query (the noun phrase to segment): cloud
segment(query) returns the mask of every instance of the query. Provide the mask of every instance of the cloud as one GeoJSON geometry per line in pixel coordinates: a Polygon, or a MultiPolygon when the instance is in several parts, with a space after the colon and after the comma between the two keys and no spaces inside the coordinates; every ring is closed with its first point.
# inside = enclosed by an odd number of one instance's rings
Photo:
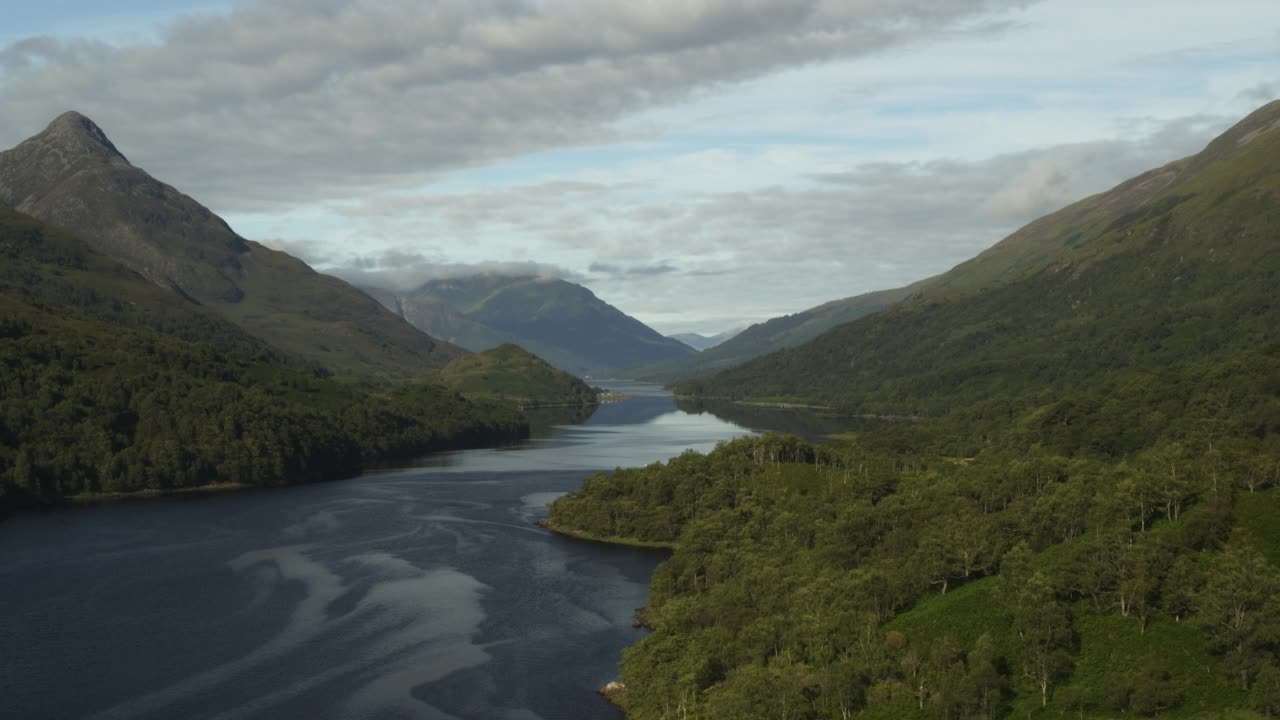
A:
{"type": "Polygon", "coordinates": [[[678,272],[677,268],[669,263],[635,266],[625,266],[607,263],[593,262],[589,267],[589,272],[609,276],[629,276],[650,277],[678,272]]]}
{"type": "MultiPolygon", "coordinates": [[[[1157,166],[1198,151],[1232,119],[1197,115],[1170,121],[1132,139],[1065,144],[970,160],[859,163],[853,155],[839,171],[810,174],[802,181],[725,191],[663,188],[643,179],[674,165],[695,176],[700,161],[731,175],[749,175],[768,150],[710,157],[700,152],[685,165],[665,157],[609,170],[613,180],[561,180],[431,196],[377,197],[343,207],[358,231],[367,226],[389,237],[436,237],[483,257],[511,257],[523,248],[535,247],[539,256],[588,273],[577,278],[607,301],[664,330],[728,328],[802,310],[833,299],[905,285],[959,264],[1035,218],[1157,166]]],[[[572,279],[572,272],[538,271],[572,279]]]]}
{"type": "Polygon", "coordinates": [[[1262,83],[1241,91],[1237,98],[1254,105],[1263,105],[1280,97],[1280,83],[1262,83]]]}
{"type": "Polygon", "coordinates": [[[412,291],[430,280],[485,275],[526,277],[531,276],[557,278],[580,283],[584,278],[579,274],[550,264],[531,262],[499,262],[463,263],[435,261],[419,253],[400,251],[391,251],[378,256],[361,256],[349,259],[342,264],[322,264],[320,269],[359,287],[388,289],[398,292],[412,291]]]}
{"type": "Polygon", "coordinates": [[[372,186],[419,182],[427,176],[545,149],[602,143],[618,136],[610,124],[637,111],[676,103],[722,86],[787,68],[899,47],[1025,3],[1021,0],[655,0],[636,4],[594,0],[255,0],[226,13],[185,16],[171,23],[155,41],[122,46],[81,39],[26,38],[0,51],[0,102],[7,111],[0,143],[12,146],[66,109],[78,109],[98,121],[140,164],[221,210],[248,211],[327,197],[342,197],[372,186]]]}
{"type": "Polygon", "coordinates": [[[314,243],[283,238],[258,239],[258,242],[272,249],[286,253],[314,267],[328,263],[332,260],[331,256],[322,248],[314,243]]]}

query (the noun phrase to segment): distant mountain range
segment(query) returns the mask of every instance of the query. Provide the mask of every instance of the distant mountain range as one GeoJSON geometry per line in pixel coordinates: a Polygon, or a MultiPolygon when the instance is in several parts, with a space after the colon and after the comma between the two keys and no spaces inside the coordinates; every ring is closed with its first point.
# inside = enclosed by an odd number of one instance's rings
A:
{"type": "Polygon", "coordinates": [[[550,278],[486,275],[462,278],[431,280],[412,292],[402,293],[369,287],[368,291],[388,308],[423,331],[472,351],[483,351],[508,343],[519,345],[561,369],[579,375],[605,376],[631,366],[694,355],[696,350],[649,327],[598,298],[587,288],[562,280],[550,278]]]}
{"type": "Polygon", "coordinates": [[[829,302],[814,308],[753,325],[737,334],[695,355],[630,368],[623,373],[626,377],[639,380],[666,383],[708,376],[743,364],[753,359],[778,350],[796,346],[811,340],[829,329],[887,308],[908,297],[927,284],[928,280],[900,289],[874,292],[854,297],[829,302]]]}
{"type": "Polygon", "coordinates": [[[399,379],[429,376],[465,351],[427,336],[385,309],[367,295],[336,278],[318,273],[297,259],[240,237],[220,218],[189,197],[133,166],[93,121],[73,111],[57,118],[42,132],[9,151],[0,152],[0,203],[76,234],[96,250],[118,260],[156,284],[212,311],[279,351],[343,374],[399,379]]]}
{"type": "Polygon", "coordinates": [[[884,296],[898,303],[878,313],[831,329],[808,343],[764,356],[705,380],[682,383],[677,391],[700,396],[817,402],[857,412],[896,415],[941,415],[996,397],[1015,397],[1038,389],[1083,388],[1115,373],[1223,357],[1280,339],[1280,243],[1280,101],[1258,110],[1191,158],[1176,161],[1033,222],[985,252],[942,275],[884,296]]]}
{"type": "Polygon", "coordinates": [[[709,336],[696,333],[686,333],[671,335],[670,337],[687,345],[701,352],[717,346],[731,339],[741,333],[746,328],[739,328],[709,336]]]}

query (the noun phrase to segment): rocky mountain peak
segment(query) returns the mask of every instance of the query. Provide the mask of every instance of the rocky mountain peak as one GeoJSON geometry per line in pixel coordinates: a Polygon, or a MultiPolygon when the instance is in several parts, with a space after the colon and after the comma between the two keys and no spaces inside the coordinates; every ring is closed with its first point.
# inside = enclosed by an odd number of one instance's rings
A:
{"type": "Polygon", "coordinates": [[[41,135],[47,140],[56,140],[73,146],[77,145],[86,150],[97,150],[118,158],[127,162],[127,158],[118,150],[100,127],[89,118],[75,111],[70,111],[61,115],[52,122],[41,135]]]}
{"type": "Polygon", "coordinates": [[[133,168],[129,162],[110,140],[99,126],[87,117],[77,112],[71,111],[60,115],[43,130],[12,149],[0,153],[0,202],[25,212],[31,212],[29,204],[33,199],[42,196],[74,174],[89,169],[133,168]]]}

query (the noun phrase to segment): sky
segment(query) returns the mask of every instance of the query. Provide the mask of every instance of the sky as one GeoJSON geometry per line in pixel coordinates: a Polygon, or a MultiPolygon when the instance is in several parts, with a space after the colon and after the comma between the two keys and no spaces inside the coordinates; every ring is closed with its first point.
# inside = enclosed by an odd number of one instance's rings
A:
{"type": "Polygon", "coordinates": [[[1250,111],[1280,96],[1280,5],[1273,0],[441,0],[114,0],[48,0],[7,8],[0,43],[0,148],[16,145],[68,109],[94,118],[131,161],[207,205],[242,234],[353,282],[408,290],[431,278],[490,272],[552,275],[585,285],[608,302],[665,333],[715,333],[869,291],[898,287],[947,270],[1044,214],[1195,151],[1250,111]]]}

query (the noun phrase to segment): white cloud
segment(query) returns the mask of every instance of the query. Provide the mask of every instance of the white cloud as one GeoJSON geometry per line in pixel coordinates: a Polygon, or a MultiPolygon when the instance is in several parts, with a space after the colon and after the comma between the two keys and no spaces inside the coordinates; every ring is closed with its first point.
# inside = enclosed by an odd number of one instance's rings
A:
{"type": "Polygon", "coordinates": [[[1033,217],[1198,149],[1227,123],[1280,93],[1280,24],[1269,0],[1162,0],[1158,5],[1107,0],[650,0],[640,3],[573,0],[254,0],[226,13],[181,19],[132,44],[53,37],[27,39],[0,50],[0,146],[14,144],[69,107],[93,116],[132,160],[226,215],[237,228],[355,281],[410,286],[430,277],[502,269],[580,279],[608,301],[664,329],[712,332],[856,293],[904,284],[958,264],[1033,217]]]}
{"type": "Polygon", "coordinates": [[[637,4],[597,0],[255,0],[225,14],[182,17],[164,31],[159,42],[124,46],[74,39],[22,41],[5,49],[0,99],[8,113],[0,140],[12,145],[65,109],[77,109],[92,117],[149,168],[221,208],[238,210],[346,195],[372,185],[402,181],[544,149],[610,141],[616,134],[607,125],[637,111],[686,100],[695,92],[802,64],[860,55],[915,41],[982,13],[1022,4],[1022,0],[655,0],[637,4]]]}
{"type": "MultiPolygon", "coordinates": [[[[962,262],[1032,219],[1172,159],[1194,153],[1231,122],[1227,117],[1194,117],[1177,120],[1139,138],[1053,146],[982,159],[858,164],[849,160],[837,170],[830,161],[814,164],[826,171],[809,175],[785,173],[786,183],[720,191],[714,181],[689,183],[659,190],[651,181],[656,167],[671,165],[697,177],[702,171],[750,176],[770,152],[736,155],[695,153],[671,163],[659,158],[616,168],[612,180],[557,180],[443,195],[421,194],[374,198],[339,208],[358,237],[433,238],[434,246],[466,245],[452,256],[514,258],[522,247],[538,248],[538,257],[556,266],[539,272],[582,281],[604,299],[667,331],[687,328],[692,306],[702,328],[730,327],[804,309],[832,299],[904,285],[962,262]]],[[[400,252],[413,253],[414,243],[400,243],[400,252]]]]}

